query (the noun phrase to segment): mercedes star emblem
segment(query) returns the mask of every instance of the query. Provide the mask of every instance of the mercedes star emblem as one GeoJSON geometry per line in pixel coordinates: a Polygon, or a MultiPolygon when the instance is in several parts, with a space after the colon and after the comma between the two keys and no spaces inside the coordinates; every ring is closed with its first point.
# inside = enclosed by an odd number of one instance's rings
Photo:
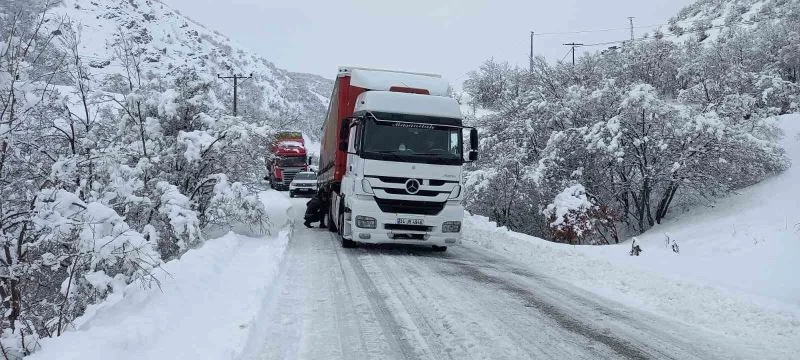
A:
{"type": "Polygon", "coordinates": [[[406,181],[405,186],[408,193],[413,195],[418,193],[420,189],[420,184],[418,180],[416,179],[410,179],[406,181]]]}

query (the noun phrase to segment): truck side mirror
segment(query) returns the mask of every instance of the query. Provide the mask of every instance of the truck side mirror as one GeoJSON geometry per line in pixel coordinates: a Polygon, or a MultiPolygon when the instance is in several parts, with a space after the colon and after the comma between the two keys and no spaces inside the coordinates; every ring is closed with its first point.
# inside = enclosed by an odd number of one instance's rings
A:
{"type": "Polygon", "coordinates": [[[470,149],[467,154],[467,162],[472,162],[477,161],[478,157],[479,142],[478,141],[478,131],[474,128],[470,128],[470,149]]]}
{"type": "Polygon", "coordinates": [[[479,147],[478,137],[478,133],[477,129],[473,128],[472,128],[470,132],[470,138],[471,150],[475,151],[477,154],[477,151],[479,147]]]}

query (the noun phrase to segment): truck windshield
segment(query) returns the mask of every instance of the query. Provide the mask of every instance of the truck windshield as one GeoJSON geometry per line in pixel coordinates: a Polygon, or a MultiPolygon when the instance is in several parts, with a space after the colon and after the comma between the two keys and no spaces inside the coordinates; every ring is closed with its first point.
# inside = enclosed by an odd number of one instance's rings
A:
{"type": "Polygon", "coordinates": [[[306,165],[306,161],[305,157],[301,156],[302,157],[283,157],[277,160],[280,167],[302,167],[306,165]]]}
{"type": "Polygon", "coordinates": [[[413,162],[437,164],[462,165],[461,128],[445,128],[441,127],[429,128],[404,127],[392,122],[378,122],[374,120],[365,121],[361,151],[362,157],[370,159],[406,162],[413,162]]]}

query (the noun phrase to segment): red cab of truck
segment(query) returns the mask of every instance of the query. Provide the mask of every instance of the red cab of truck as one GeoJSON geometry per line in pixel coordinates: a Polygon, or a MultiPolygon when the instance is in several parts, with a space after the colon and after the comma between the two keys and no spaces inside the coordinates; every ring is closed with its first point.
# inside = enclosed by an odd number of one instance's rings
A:
{"type": "Polygon", "coordinates": [[[275,139],[270,148],[270,153],[267,159],[268,177],[271,188],[279,190],[287,190],[291,182],[294,178],[296,174],[302,171],[308,171],[308,159],[304,140],[301,132],[291,131],[285,131],[276,133],[275,139]]]}

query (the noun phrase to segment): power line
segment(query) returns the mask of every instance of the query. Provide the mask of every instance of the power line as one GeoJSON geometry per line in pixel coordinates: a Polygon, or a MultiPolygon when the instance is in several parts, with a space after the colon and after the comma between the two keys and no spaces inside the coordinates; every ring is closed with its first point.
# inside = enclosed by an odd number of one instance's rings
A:
{"type": "MultiPolygon", "coordinates": [[[[630,28],[608,28],[606,29],[580,30],[576,31],[558,32],[548,32],[536,33],[535,36],[563,35],[581,34],[586,33],[606,32],[627,30],[630,28]]],[[[636,29],[651,28],[663,26],[668,24],[655,24],[651,25],[643,26],[639,26],[633,27],[636,29]]]]}
{"type": "MultiPolygon", "coordinates": [[[[608,41],[588,44],[585,44],[581,47],[588,47],[609,45],[630,42],[637,42],[655,39],[673,38],[682,36],[685,34],[673,34],[665,35],[661,35],[652,37],[642,37],[637,39],[608,41]]],[[[727,28],[742,25],[753,25],[767,21],[774,20],[778,20],[788,18],[788,16],[779,16],[775,17],[765,18],[758,20],[741,21],[733,24],[726,24],[710,26],[702,30],[704,31],[727,28]]]]}
{"type": "MultiPolygon", "coordinates": [[[[656,38],[660,39],[663,38],[669,38],[680,37],[685,34],[670,34],[668,35],[662,35],[655,37],[647,37],[637,38],[629,40],[621,40],[602,42],[597,43],[583,44],[582,47],[589,47],[600,46],[623,43],[626,42],[637,42],[649,40],[656,38]]],[[[777,20],[781,19],[788,18],[788,16],[776,16],[778,17],[763,18],[759,20],[742,21],[737,23],[717,25],[711,26],[704,29],[704,31],[718,29],[727,28],[736,26],[741,25],[754,25],[763,22],[773,20],[777,20]]]]}
{"type": "Polygon", "coordinates": [[[253,76],[252,72],[249,76],[245,76],[237,74],[234,74],[230,76],[224,76],[218,75],[218,79],[233,79],[233,88],[234,92],[233,99],[233,117],[238,115],[237,103],[238,105],[238,90],[239,80],[244,80],[251,79],[253,76]]]}
{"type": "MultiPolygon", "coordinates": [[[[617,31],[630,30],[630,26],[626,28],[616,28],[594,29],[559,32],[538,32],[533,36],[539,37],[539,36],[562,35],[568,35],[590,33],[606,32],[617,31]]],[[[778,16],[780,17],[766,18],[757,21],[753,20],[749,21],[743,21],[736,24],[728,25],[720,25],[714,26],[711,28],[717,28],[749,23],[755,23],[767,20],[773,20],[782,18],[786,18],[789,16],[778,16]]],[[[653,28],[670,25],[670,23],[661,23],[659,24],[655,24],[643,26],[633,26],[633,29],[642,29],[653,28]]],[[[697,24],[703,21],[695,21],[690,23],[688,27],[692,27],[697,24]]]]}

